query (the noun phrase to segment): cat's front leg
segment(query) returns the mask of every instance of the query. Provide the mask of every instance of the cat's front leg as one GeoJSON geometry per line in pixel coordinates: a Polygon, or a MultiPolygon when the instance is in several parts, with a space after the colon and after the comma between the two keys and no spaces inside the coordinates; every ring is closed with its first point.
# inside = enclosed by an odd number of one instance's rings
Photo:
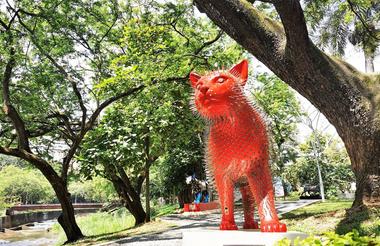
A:
{"type": "Polygon", "coordinates": [[[232,181],[228,176],[223,173],[221,174],[215,174],[215,179],[218,193],[219,197],[220,206],[222,214],[222,218],[220,226],[220,230],[236,230],[238,229],[234,219],[234,185],[232,181]]]}

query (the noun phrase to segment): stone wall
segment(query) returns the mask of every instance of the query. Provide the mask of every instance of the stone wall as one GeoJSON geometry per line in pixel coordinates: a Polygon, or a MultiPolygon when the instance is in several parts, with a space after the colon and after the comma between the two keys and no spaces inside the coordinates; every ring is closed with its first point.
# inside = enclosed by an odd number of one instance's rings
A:
{"type": "MultiPolygon", "coordinates": [[[[57,219],[60,214],[61,214],[61,210],[55,210],[51,211],[46,211],[32,212],[22,213],[0,217],[0,232],[4,229],[12,228],[18,226],[34,222],[40,222],[53,219],[57,219]]],[[[88,208],[86,209],[77,209],[76,208],[75,213],[91,213],[95,212],[99,210],[98,208],[88,208]]]]}

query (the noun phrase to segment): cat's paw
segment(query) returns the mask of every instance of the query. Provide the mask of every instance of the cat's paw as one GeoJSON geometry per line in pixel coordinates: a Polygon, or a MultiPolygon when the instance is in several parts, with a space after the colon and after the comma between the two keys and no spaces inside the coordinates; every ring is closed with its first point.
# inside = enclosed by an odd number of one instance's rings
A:
{"type": "Polygon", "coordinates": [[[233,222],[227,221],[222,221],[220,225],[220,230],[238,230],[238,229],[237,225],[233,222]]]}
{"type": "Polygon", "coordinates": [[[243,229],[259,229],[259,227],[258,222],[254,221],[249,221],[251,222],[244,222],[243,227],[243,229]]]}
{"type": "Polygon", "coordinates": [[[267,223],[261,223],[260,229],[261,227],[261,232],[286,232],[287,230],[287,228],[285,224],[278,222],[271,222],[267,223]]]}

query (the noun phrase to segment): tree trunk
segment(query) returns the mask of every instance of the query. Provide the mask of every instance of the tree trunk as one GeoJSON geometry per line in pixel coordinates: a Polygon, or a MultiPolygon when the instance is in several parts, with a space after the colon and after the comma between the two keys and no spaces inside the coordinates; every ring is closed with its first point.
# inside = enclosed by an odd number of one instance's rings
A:
{"type": "Polygon", "coordinates": [[[135,226],[139,225],[144,223],[146,218],[146,213],[144,210],[143,205],[142,207],[141,201],[131,201],[133,202],[128,205],[127,203],[127,208],[131,213],[134,216],[135,220],[135,226]]]}
{"type": "MultiPolygon", "coordinates": [[[[185,185],[180,191],[177,196],[180,209],[181,208],[183,208],[185,203],[192,203],[193,201],[193,199],[191,185],[185,185]]],[[[210,195],[211,197],[211,193],[209,193],[210,195]]],[[[210,200],[211,202],[211,199],[210,200]]]]}
{"type": "Polygon", "coordinates": [[[150,182],[149,171],[150,167],[154,160],[152,158],[151,160],[150,151],[150,139],[149,130],[147,130],[147,134],[144,140],[144,144],[145,162],[144,172],[145,174],[145,180],[146,188],[145,186],[146,200],[146,208],[145,206],[146,217],[145,222],[150,222],[150,186],[150,182]]]}
{"type": "Polygon", "coordinates": [[[377,137],[377,139],[362,139],[352,136],[352,139],[347,141],[349,142],[346,145],[347,150],[353,163],[353,169],[356,179],[356,187],[355,198],[354,202],[353,207],[360,207],[363,205],[380,205],[380,137],[377,137]]]}
{"type": "Polygon", "coordinates": [[[375,51],[372,51],[372,49],[368,49],[364,48],[363,51],[364,49],[365,65],[365,71],[368,73],[373,73],[374,71],[374,65],[375,51]]]}
{"type": "Polygon", "coordinates": [[[146,201],[146,205],[145,209],[146,215],[145,222],[150,222],[150,187],[149,188],[150,182],[150,175],[149,171],[150,165],[149,161],[147,161],[145,167],[145,185],[146,183],[145,189],[146,201]]]}
{"type": "Polygon", "coordinates": [[[45,177],[53,188],[62,208],[62,213],[57,220],[62,227],[66,235],[67,239],[67,243],[73,242],[83,237],[82,233],[76,222],[74,214],[74,209],[71,200],[71,196],[67,189],[67,185],[62,179],[56,172],[48,162],[33,154],[27,151],[23,150],[7,148],[0,147],[0,153],[17,157],[27,161],[39,170],[45,177]]]}
{"type": "Polygon", "coordinates": [[[283,178],[279,177],[281,178],[281,182],[283,189],[284,193],[283,198],[283,200],[286,200],[286,197],[288,194],[286,187],[286,184],[283,178]]]}
{"type": "Polygon", "coordinates": [[[132,214],[135,219],[135,226],[139,225],[144,223],[146,216],[146,214],[141,203],[141,199],[135,200],[131,199],[129,194],[128,193],[128,189],[121,179],[119,178],[112,178],[111,181],[113,184],[118,194],[123,201],[124,204],[128,211],[132,214]]]}
{"type": "Polygon", "coordinates": [[[276,157],[277,166],[279,169],[280,173],[277,173],[276,171],[276,176],[277,176],[281,179],[281,183],[283,188],[283,200],[286,200],[286,196],[288,195],[288,192],[286,188],[286,184],[284,180],[284,179],[281,174],[285,166],[285,162],[283,157],[282,154],[282,143],[284,142],[278,142],[277,145],[277,150],[278,152],[276,157]]]}
{"type": "MultiPolygon", "coordinates": [[[[106,171],[107,177],[105,177],[112,182],[115,189],[118,194],[119,195],[128,211],[134,216],[135,220],[135,226],[144,223],[146,218],[146,214],[143,208],[140,198],[140,194],[133,188],[129,179],[122,167],[116,167],[111,164],[107,164],[109,165],[104,165],[106,171]]],[[[137,190],[139,189],[139,185],[141,181],[139,177],[137,184],[137,190]]]]}
{"type": "Polygon", "coordinates": [[[309,37],[303,11],[299,1],[271,1],[280,17],[281,22],[269,18],[255,8],[249,1],[241,0],[194,0],[196,6],[218,25],[222,29],[284,81],[306,98],[327,117],[330,123],[334,125],[346,146],[357,181],[357,191],[353,207],[360,206],[364,204],[378,204],[380,199],[380,108],[380,75],[374,74],[363,74],[347,63],[324,53],[313,44],[309,37]]]}
{"type": "Polygon", "coordinates": [[[76,222],[75,218],[73,205],[71,199],[71,195],[68,191],[66,187],[59,182],[57,182],[57,184],[53,186],[54,189],[62,208],[62,212],[60,216],[58,217],[58,221],[61,226],[63,229],[67,237],[67,242],[73,242],[78,240],[79,239],[84,237],[81,231],[76,222]]]}

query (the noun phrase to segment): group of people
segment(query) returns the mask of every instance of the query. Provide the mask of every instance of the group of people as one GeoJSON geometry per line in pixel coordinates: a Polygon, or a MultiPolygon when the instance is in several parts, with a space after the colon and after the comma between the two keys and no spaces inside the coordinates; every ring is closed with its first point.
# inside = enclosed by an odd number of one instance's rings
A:
{"type": "Polygon", "coordinates": [[[187,184],[191,184],[192,190],[193,195],[194,193],[194,201],[192,201],[196,204],[203,203],[208,203],[209,201],[209,193],[207,189],[208,187],[208,185],[206,181],[201,181],[196,178],[195,175],[191,175],[193,176],[189,176],[186,178],[186,182],[187,184]]]}

